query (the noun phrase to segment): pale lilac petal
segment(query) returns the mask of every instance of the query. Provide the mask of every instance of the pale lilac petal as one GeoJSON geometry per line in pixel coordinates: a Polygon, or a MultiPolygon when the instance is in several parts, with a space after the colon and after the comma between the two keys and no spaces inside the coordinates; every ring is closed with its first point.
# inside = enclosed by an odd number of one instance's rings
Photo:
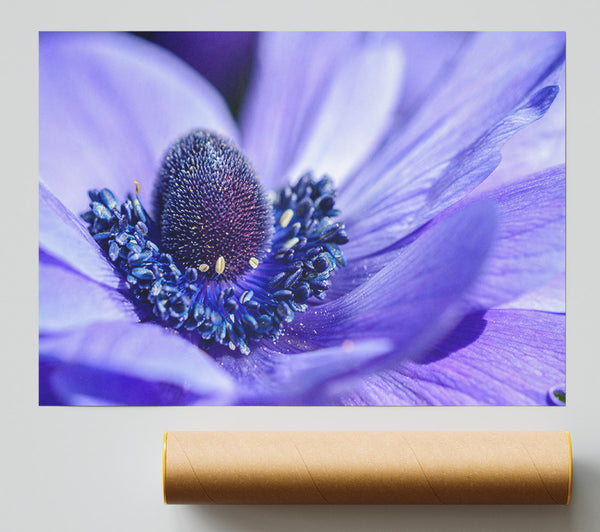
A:
{"type": "Polygon", "coordinates": [[[96,404],[103,402],[110,404],[169,404],[184,401],[211,404],[226,404],[232,399],[233,385],[229,376],[205,353],[173,332],[153,324],[130,324],[121,321],[94,324],[66,333],[40,337],[40,358],[46,360],[54,393],[65,402],[77,404],[96,404]]]}
{"type": "Polygon", "coordinates": [[[243,145],[256,165],[262,180],[272,187],[287,178],[296,179],[303,170],[311,170],[318,174],[326,172],[336,179],[342,179],[368,155],[381,139],[392,118],[400,96],[403,63],[399,45],[378,35],[364,35],[356,33],[272,33],[261,35],[257,60],[257,71],[250,88],[247,106],[242,114],[243,145]]]}
{"type": "Polygon", "coordinates": [[[84,226],[82,220],[69,211],[48,189],[41,181],[39,187],[39,246],[41,250],[66,264],[70,268],[86,276],[97,283],[104,284],[112,288],[123,287],[123,282],[120,276],[107,259],[105,255],[84,226]]]}
{"type": "Polygon", "coordinates": [[[154,180],[164,153],[171,143],[191,129],[201,127],[216,130],[236,139],[236,127],[220,94],[185,63],[161,48],[140,38],[126,34],[82,33],[40,33],[39,105],[40,174],[50,188],[67,207],[77,214],[87,208],[87,189],[108,187],[121,199],[134,189],[133,180],[137,179],[142,186],[141,197],[148,206],[154,180]]]}
{"type": "Polygon", "coordinates": [[[405,127],[399,126],[382,150],[340,190],[339,202],[349,226],[355,225],[357,236],[366,235],[363,240],[353,239],[354,245],[360,247],[369,245],[372,250],[383,248],[409,233],[476,186],[498,166],[502,146],[514,133],[543,116],[558,91],[552,85],[564,62],[564,34],[517,33],[485,33],[473,37],[456,62],[456,68],[450,72],[444,83],[439,84],[440,92],[432,94],[421,112],[417,113],[405,127]],[[372,234],[380,241],[375,242],[365,237],[372,234]]]}
{"type": "Polygon", "coordinates": [[[467,32],[406,32],[402,31],[389,34],[401,44],[406,60],[405,86],[399,112],[399,119],[405,122],[431,95],[454,65],[454,61],[461,48],[474,34],[467,32]]]}
{"type": "Polygon", "coordinates": [[[99,284],[67,268],[63,265],[55,262],[49,257],[40,256],[39,269],[39,329],[40,333],[65,330],[100,321],[121,320],[134,323],[140,320],[134,311],[132,303],[118,291],[99,284]]]}
{"type": "Polygon", "coordinates": [[[337,66],[341,54],[356,47],[359,35],[355,33],[327,33],[273,32],[260,35],[251,81],[240,117],[243,147],[257,169],[261,179],[268,188],[272,188],[285,177],[284,172],[292,162],[299,147],[306,139],[304,134],[305,122],[313,111],[313,102],[318,100],[323,87],[327,85],[332,72],[337,66]]]}
{"type": "Polygon", "coordinates": [[[497,124],[473,144],[467,148],[467,157],[463,152],[460,157],[452,159],[443,174],[430,189],[427,196],[426,209],[429,216],[437,214],[472,190],[489,175],[501,160],[500,150],[508,139],[518,131],[544,116],[558,93],[558,87],[553,85],[545,87],[536,93],[511,114],[497,124]]]}
{"type": "Polygon", "coordinates": [[[523,294],[544,285],[557,275],[565,272],[566,251],[565,200],[565,169],[561,166],[538,173],[526,179],[476,196],[491,199],[497,202],[500,216],[498,240],[482,273],[468,299],[473,308],[486,309],[510,301],[523,294]]]}
{"type": "Polygon", "coordinates": [[[550,404],[548,393],[551,388],[565,385],[565,315],[529,311],[493,310],[483,315],[475,314],[464,319],[458,327],[425,358],[419,362],[403,362],[390,369],[364,378],[356,388],[339,399],[342,404],[423,405],[544,405],[550,404]]]}
{"type": "Polygon", "coordinates": [[[565,163],[566,150],[565,79],[565,70],[563,66],[558,84],[560,90],[550,108],[544,117],[518,132],[515,136],[508,140],[502,151],[502,160],[499,166],[479,187],[486,190],[519,180],[524,176],[534,173],[544,168],[548,168],[565,163]]]}
{"type": "Polygon", "coordinates": [[[446,78],[437,84],[438,91],[429,94],[427,102],[404,128],[398,129],[379,158],[389,164],[402,155],[404,168],[410,168],[414,163],[428,160],[433,167],[449,159],[461,145],[468,146],[499,121],[545,85],[554,85],[559,79],[565,55],[565,33],[525,32],[485,32],[473,35],[454,62],[454,68],[448,70],[446,78]]]}
{"type": "Polygon", "coordinates": [[[346,342],[341,345],[297,354],[285,354],[280,352],[277,345],[264,344],[258,347],[247,357],[241,357],[225,352],[218,359],[219,364],[231,374],[238,384],[240,394],[238,400],[242,404],[279,404],[298,405],[314,403],[327,393],[328,383],[347,374],[352,374],[371,361],[390,352],[392,345],[389,340],[371,340],[367,341],[346,342]]]}
{"type": "Polygon", "coordinates": [[[553,101],[558,89],[552,85],[539,91],[474,142],[438,167],[431,167],[412,184],[391,182],[385,177],[374,185],[363,187],[364,197],[344,209],[343,204],[349,201],[345,195],[340,196],[349,234],[353,238],[348,250],[349,257],[366,255],[393,243],[427,222],[471,191],[493,172],[501,160],[500,150],[504,144],[514,133],[543,116],[553,101]]]}
{"type": "MultiPolygon", "coordinates": [[[[510,307],[558,312],[564,311],[564,285],[558,278],[555,284],[544,287],[551,279],[565,271],[565,176],[563,167],[556,167],[523,179],[518,183],[514,183],[491,190],[480,188],[447,212],[453,212],[470,201],[485,198],[498,204],[500,229],[498,241],[469,301],[476,309],[502,305],[518,298],[510,307]],[[530,293],[525,299],[521,300],[521,294],[530,293]]],[[[337,273],[328,294],[328,299],[339,297],[363,283],[397,256],[410,241],[420,238],[426,228],[375,254],[369,246],[372,242],[367,241],[364,250],[351,242],[343,247],[349,264],[337,273]]],[[[373,234],[372,240],[377,241],[377,234],[373,234]]],[[[356,236],[350,231],[350,237],[356,236]]]]}
{"type": "Polygon", "coordinates": [[[368,36],[361,47],[345,58],[320,96],[318,115],[304,131],[305,143],[296,153],[296,158],[285,174],[293,179],[309,171],[316,176],[327,174],[339,184],[358,166],[385,137],[400,99],[404,62],[400,49],[394,41],[382,41],[380,36],[368,36]]]}
{"type": "Polygon", "coordinates": [[[497,307],[503,309],[523,309],[534,310],[557,313],[565,313],[566,307],[566,276],[564,272],[556,276],[544,285],[529,291],[512,300],[497,307]]]}

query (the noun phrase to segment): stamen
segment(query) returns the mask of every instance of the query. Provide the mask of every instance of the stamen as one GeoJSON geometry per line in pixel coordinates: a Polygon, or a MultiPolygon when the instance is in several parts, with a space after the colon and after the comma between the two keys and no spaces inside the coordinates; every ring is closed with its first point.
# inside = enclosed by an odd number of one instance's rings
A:
{"type": "Polygon", "coordinates": [[[281,227],[286,228],[293,217],[295,212],[291,209],[286,209],[282,214],[279,220],[279,225],[280,223],[281,227]]]}
{"type": "Polygon", "coordinates": [[[225,268],[225,260],[223,256],[219,256],[219,257],[216,262],[215,266],[215,270],[218,275],[220,275],[224,272],[225,268]]]}
{"type": "Polygon", "coordinates": [[[251,267],[251,268],[255,269],[258,267],[259,261],[255,257],[251,257],[249,260],[249,264],[251,267]]]}
{"type": "Polygon", "coordinates": [[[300,240],[296,237],[294,237],[288,240],[283,244],[283,248],[289,249],[295,246],[299,241],[300,240]]]}

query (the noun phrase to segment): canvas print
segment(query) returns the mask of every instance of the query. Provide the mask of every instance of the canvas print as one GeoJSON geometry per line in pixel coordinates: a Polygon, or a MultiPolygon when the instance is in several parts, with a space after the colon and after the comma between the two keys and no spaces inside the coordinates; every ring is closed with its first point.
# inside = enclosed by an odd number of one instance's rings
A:
{"type": "Polygon", "coordinates": [[[41,33],[39,40],[39,404],[54,405],[565,405],[565,34],[560,32],[374,33],[349,32],[41,33]]]}

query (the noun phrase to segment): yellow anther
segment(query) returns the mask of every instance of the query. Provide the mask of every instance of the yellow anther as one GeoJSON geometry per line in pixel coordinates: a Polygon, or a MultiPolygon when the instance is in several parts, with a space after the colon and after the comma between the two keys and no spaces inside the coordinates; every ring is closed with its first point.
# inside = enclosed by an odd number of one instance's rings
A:
{"type": "Polygon", "coordinates": [[[259,263],[258,259],[254,257],[253,257],[249,259],[249,264],[253,269],[257,268],[257,267],[259,263]]]}
{"type": "Polygon", "coordinates": [[[299,239],[297,237],[293,237],[285,242],[283,245],[284,248],[289,249],[290,249],[299,242],[299,239]]]}
{"type": "Polygon", "coordinates": [[[201,264],[198,269],[202,272],[207,272],[210,268],[208,264],[201,264]]]}
{"type": "Polygon", "coordinates": [[[220,275],[224,272],[225,268],[225,260],[223,256],[220,256],[217,260],[215,265],[215,269],[216,273],[220,275]]]}
{"type": "Polygon", "coordinates": [[[135,192],[137,196],[140,192],[141,188],[139,182],[135,179],[133,179],[135,186],[135,192]]]}
{"type": "Polygon", "coordinates": [[[282,214],[280,218],[279,223],[283,228],[287,227],[294,215],[294,211],[291,209],[286,209],[282,214]]]}

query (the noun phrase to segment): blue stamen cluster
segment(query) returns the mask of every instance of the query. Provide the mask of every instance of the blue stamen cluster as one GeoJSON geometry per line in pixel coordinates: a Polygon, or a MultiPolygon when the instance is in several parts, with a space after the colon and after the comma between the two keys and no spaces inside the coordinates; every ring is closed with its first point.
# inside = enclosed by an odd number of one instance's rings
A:
{"type": "Polygon", "coordinates": [[[317,181],[308,173],[293,186],[289,186],[277,193],[272,203],[273,221],[271,250],[255,269],[234,279],[226,278],[213,269],[204,272],[193,266],[184,267],[168,253],[163,252],[159,241],[151,238],[160,233],[156,224],[152,221],[136,195],[119,204],[109,189],[89,191],[90,209],[81,216],[89,225],[89,231],[125,277],[133,297],[142,305],[150,309],[158,321],[177,329],[204,348],[216,342],[248,355],[252,341],[264,338],[275,340],[281,335],[286,324],[293,320],[296,313],[305,311],[311,298],[324,299],[333,271],[346,263],[340,246],[348,241],[343,224],[332,221],[339,211],[335,207],[335,191],[331,179],[326,176],[317,181]]]}
{"type": "MultiPolygon", "coordinates": [[[[289,186],[279,192],[273,204],[275,219],[274,259],[283,269],[269,280],[268,286],[271,290],[291,292],[288,299],[298,305],[303,305],[312,295],[322,300],[329,285],[329,278],[335,269],[346,264],[344,256],[339,246],[349,242],[343,224],[331,220],[340,213],[335,207],[335,191],[332,180],[326,176],[315,182],[310,174],[305,174],[294,187],[289,186]]],[[[305,310],[303,307],[291,310],[305,310]]]]}

